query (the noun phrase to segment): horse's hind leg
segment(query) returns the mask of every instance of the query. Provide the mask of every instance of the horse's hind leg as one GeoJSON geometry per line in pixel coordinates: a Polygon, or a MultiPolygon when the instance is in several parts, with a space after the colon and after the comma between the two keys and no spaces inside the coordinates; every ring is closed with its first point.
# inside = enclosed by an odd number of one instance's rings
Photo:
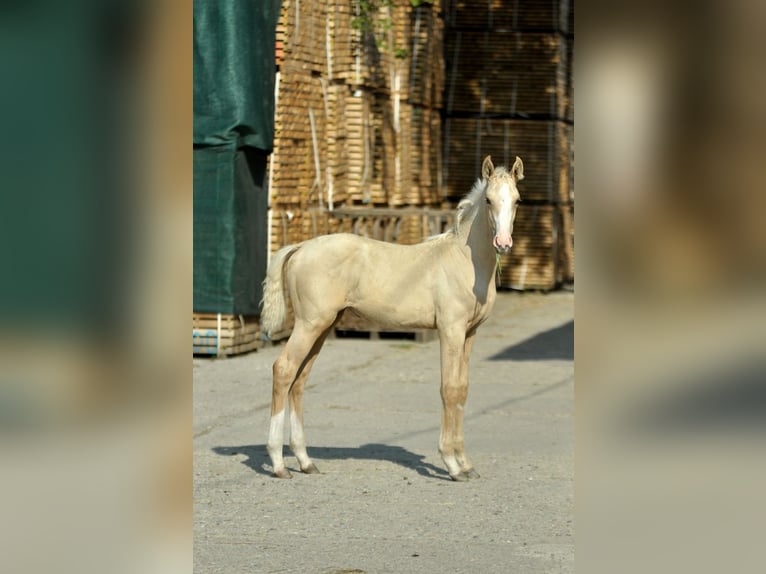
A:
{"type": "Polygon", "coordinates": [[[290,472],[286,467],[283,460],[284,426],[288,393],[293,386],[313,360],[311,354],[316,344],[324,332],[326,327],[316,328],[304,322],[296,322],[294,329],[282,352],[273,365],[273,383],[270,430],[267,448],[272,464],[274,475],[280,478],[291,478],[290,472]]]}
{"type": "Polygon", "coordinates": [[[290,428],[290,448],[298,460],[301,471],[307,474],[320,473],[317,468],[308,456],[303,424],[303,414],[302,399],[304,388],[312,367],[331,328],[327,328],[323,334],[316,341],[300,373],[290,389],[289,394],[290,428]]]}

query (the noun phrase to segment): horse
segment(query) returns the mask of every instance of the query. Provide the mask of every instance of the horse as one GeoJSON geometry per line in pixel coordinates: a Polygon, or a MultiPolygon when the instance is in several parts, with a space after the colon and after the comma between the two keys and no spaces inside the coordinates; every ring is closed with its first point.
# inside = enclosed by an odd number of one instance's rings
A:
{"type": "Polygon", "coordinates": [[[480,175],[469,194],[460,201],[455,211],[455,223],[448,231],[413,245],[398,245],[351,234],[324,235],[280,249],[272,257],[263,286],[261,328],[267,336],[283,328],[287,315],[286,293],[293,309],[295,327],[274,364],[270,426],[267,448],[275,478],[292,478],[283,458],[285,417],[289,399],[290,447],[303,473],[312,474],[320,472],[308,455],[304,431],[302,398],[307,378],[327,336],[344,313],[354,315],[386,329],[438,329],[440,345],[442,417],[438,448],[451,480],[463,481],[480,476],[464,453],[463,412],[467,397],[469,360],[477,329],[488,318],[496,298],[495,276],[500,254],[511,250],[513,225],[520,196],[517,185],[523,178],[523,164],[518,155],[511,169],[494,166],[490,156],[484,157],[480,175]]]}

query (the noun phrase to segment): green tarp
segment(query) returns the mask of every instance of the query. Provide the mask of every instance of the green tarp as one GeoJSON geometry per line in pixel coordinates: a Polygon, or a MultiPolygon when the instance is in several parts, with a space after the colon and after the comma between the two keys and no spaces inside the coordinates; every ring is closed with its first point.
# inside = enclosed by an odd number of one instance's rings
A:
{"type": "Polygon", "coordinates": [[[266,171],[266,159],[273,146],[275,63],[275,34],[280,5],[280,0],[239,1],[225,0],[194,0],[194,311],[250,315],[259,313],[258,304],[266,268],[268,195],[266,171]]]}
{"type": "Polygon", "coordinates": [[[270,153],[273,145],[274,114],[275,54],[276,27],[281,0],[194,0],[194,145],[232,145],[254,147],[270,153]]]}
{"type": "Polygon", "coordinates": [[[82,337],[123,342],[134,305],[136,252],[140,231],[137,216],[140,203],[135,188],[142,182],[136,165],[142,108],[134,100],[136,85],[144,75],[142,39],[146,36],[147,3],[109,0],[100,2],[5,2],[0,5],[0,135],[0,318],[9,341],[22,342],[31,334],[39,335],[42,329],[53,342],[82,337]]]}
{"type": "Polygon", "coordinates": [[[194,311],[203,312],[250,315],[259,314],[259,302],[262,295],[261,284],[265,276],[267,249],[267,214],[266,153],[255,149],[218,146],[194,149],[194,311]]]}

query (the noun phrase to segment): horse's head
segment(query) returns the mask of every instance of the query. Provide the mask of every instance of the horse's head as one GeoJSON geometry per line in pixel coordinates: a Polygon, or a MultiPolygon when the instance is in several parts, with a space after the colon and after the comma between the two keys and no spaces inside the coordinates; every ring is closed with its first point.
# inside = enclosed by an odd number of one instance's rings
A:
{"type": "Polygon", "coordinates": [[[512,234],[514,221],[520,196],[517,186],[518,182],[523,179],[523,164],[521,159],[517,156],[510,172],[502,167],[495,168],[489,155],[484,160],[482,166],[482,177],[486,183],[485,195],[489,216],[494,232],[493,244],[496,250],[503,253],[507,252],[512,247],[512,234]]]}

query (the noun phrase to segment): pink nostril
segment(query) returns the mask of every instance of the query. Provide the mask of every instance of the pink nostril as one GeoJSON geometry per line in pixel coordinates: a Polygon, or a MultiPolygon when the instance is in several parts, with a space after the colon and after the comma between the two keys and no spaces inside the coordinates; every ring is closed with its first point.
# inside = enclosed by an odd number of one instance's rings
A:
{"type": "Polygon", "coordinates": [[[502,249],[509,249],[512,245],[513,241],[511,235],[496,235],[493,240],[493,244],[495,248],[502,249]]]}

